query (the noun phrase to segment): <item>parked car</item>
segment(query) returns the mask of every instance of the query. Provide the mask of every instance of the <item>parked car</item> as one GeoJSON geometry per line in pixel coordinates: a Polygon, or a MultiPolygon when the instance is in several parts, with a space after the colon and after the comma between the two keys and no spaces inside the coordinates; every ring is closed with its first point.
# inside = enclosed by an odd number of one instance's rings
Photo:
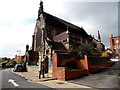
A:
{"type": "Polygon", "coordinates": [[[112,58],[109,60],[114,61],[120,61],[119,57],[115,57],[117,58],[112,58]]]}
{"type": "Polygon", "coordinates": [[[13,71],[15,72],[19,72],[23,71],[23,65],[21,64],[16,64],[13,71]]]}

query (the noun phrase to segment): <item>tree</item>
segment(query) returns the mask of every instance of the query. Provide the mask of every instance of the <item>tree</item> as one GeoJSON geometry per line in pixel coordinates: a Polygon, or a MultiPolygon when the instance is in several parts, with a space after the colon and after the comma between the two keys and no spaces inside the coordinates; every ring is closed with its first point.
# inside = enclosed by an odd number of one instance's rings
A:
{"type": "Polygon", "coordinates": [[[22,59],[21,59],[17,62],[17,64],[21,64],[25,61],[22,59]]]}
{"type": "Polygon", "coordinates": [[[16,65],[16,61],[12,60],[10,60],[7,64],[6,62],[6,66],[7,68],[12,67],[16,65]]]}
{"type": "Polygon", "coordinates": [[[84,57],[84,55],[91,56],[93,54],[94,50],[94,49],[91,44],[87,43],[85,43],[81,45],[77,48],[70,51],[71,54],[75,55],[77,59],[83,59],[84,57]]]}
{"type": "Polygon", "coordinates": [[[106,52],[102,52],[102,57],[106,58],[106,59],[110,60],[111,56],[112,55],[106,52]]]}

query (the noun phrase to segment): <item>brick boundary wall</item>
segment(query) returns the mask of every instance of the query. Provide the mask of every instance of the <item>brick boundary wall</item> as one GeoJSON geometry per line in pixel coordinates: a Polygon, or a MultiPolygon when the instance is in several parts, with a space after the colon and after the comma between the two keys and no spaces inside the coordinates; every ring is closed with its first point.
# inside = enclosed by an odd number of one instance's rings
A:
{"type": "Polygon", "coordinates": [[[89,73],[92,73],[100,71],[102,69],[106,68],[115,64],[114,62],[112,63],[106,63],[100,64],[98,63],[89,65],[89,73]]]}
{"type": "Polygon", "coordinates": [[[53,58],[52,63],[53,66],[52,71],[53,69],[52,76],[54,78],[56,78],[60,80],[67,80],[79,77],[79,76],[88,75],[89,74],[88,69],[87,56],[85,56],[86,60],[77,60],[74,58],[68,58],[72,60],[68,60],[70,61],[73,60],[77,65],[77,66],[83,69],[79,70],[70,71],[65,67],[60,67],[60,60],[59,60],[62,55],[56,54],[57,53],[53,54],[53,56],[52,60],[53,58]]]}
{"type": "Polygon", "coordinates": [[[65,74],[66,68],[64,67],[57,67],[59,63],[58,64],[59,60],[58,62],[59,59],[58,54],[54,53],[56,54],[53,54],[53,56],[52,60],[53,58],[52,63],[53,67],[52,68],[52,77],[55,78],[59,79],[60,80],[65,80],[65,74]]]}
{"type": "MultiPolygon", "coordinates": [[[[57,53],[53,54],[53,56],[52,60],[53,58],[52,63],[53,66],[52,71],[52,76],[53,78],[57,78],[59,80],[68,80],[76,78],[81,76],[88,75],[89,75],[89,73],[97,72],[98,71],[104,68],[106,68],[116,63],[110,63],[106,62],[101,64],[95,63],[97,64],[89,64],[88,60],[89,62],[87,55],[86,57],[85,55],[83,60],[77,60],[74,58],[72,57],[64,60],[72,59],[68,61],[70,61],[73,60],[77,66],[78,67],[83,68],[80,70],[75,70],[69,71],[66,67],[60,66],[60,62],[62,55],[56,54],[57,53]]],[[[65,62],[67,62],[66,60],[65,62]]]]}

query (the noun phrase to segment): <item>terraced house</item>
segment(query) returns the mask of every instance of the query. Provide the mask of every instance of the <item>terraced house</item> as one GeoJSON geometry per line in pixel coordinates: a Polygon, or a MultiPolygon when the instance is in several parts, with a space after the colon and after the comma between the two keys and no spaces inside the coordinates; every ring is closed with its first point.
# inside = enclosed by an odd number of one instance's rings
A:
{"type": "Polygon", "coordinates": [[[120,59],[120,36],[114,36],[111,34],[109,38],[110,42],[110,48],[112,51],[113,52],[117,54],[117,57],[118,55],[120,59]]]}

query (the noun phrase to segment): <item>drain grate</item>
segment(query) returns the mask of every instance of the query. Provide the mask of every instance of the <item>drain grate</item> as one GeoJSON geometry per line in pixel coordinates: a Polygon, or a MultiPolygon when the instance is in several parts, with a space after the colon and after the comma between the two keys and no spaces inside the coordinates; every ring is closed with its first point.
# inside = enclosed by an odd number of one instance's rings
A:
{"type": "Polygon", "coordinates": [[[57,84],[65,84],[62,82],[57,82],[57,84]]]}

